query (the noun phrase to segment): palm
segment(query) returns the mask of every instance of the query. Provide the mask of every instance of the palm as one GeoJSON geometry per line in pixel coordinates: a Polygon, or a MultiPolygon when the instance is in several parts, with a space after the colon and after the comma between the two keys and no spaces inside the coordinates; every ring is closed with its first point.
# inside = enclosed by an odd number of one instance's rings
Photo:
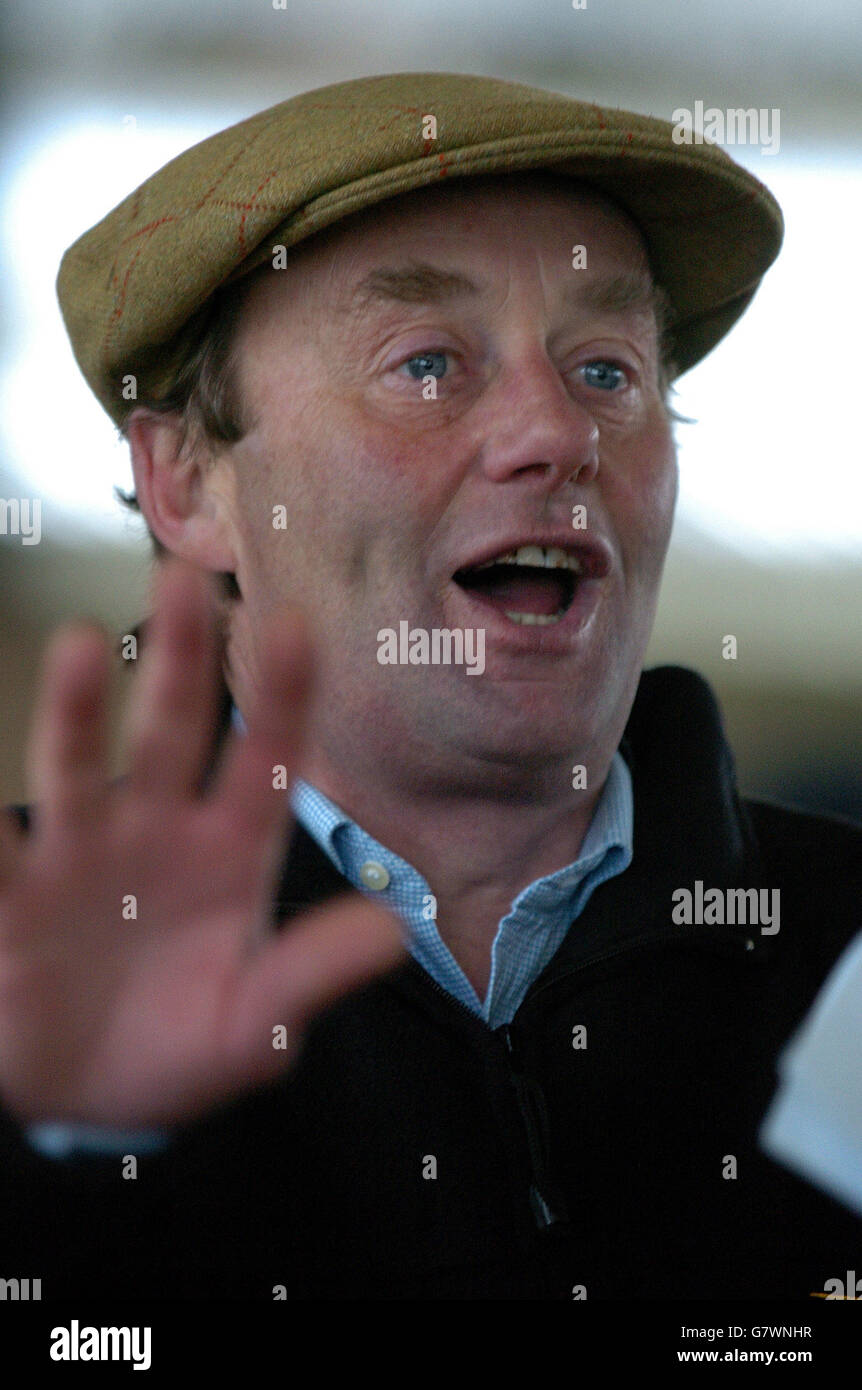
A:
{"type": "Polygon", "coordinates": [[[34,730],[30,758],[36,805],[35,826],[25,841],[4,826],[0,872],[0,1090],[12,1111],[23,1118],[74,1118],[96,1123],[136,1125],[179,1122],[283,1070],[297,1050],[303,1026],[314,1011],[399,958],[395,924],[357,895],[318,910],[276,934],[269,927],[270,902],[288,829],[287,797],[273,788],[273,766],[295,770],[309,681],[309,657],[298,626],[285,623],[270,633],[247,737],[231,736],[220,773],[203,796],[198,789],[213,718],[215,645],[201,578],[173,564],[161,582],[152,643],[142,663],[129,730],[130,772],[121,784],[109,785],[104,768],[106,654],[102,640],[81,632],[66,635],[53,649],[34,730]],[[273,1029],[285,1029],[286,1047],[273,1047],[273,1029]]]}

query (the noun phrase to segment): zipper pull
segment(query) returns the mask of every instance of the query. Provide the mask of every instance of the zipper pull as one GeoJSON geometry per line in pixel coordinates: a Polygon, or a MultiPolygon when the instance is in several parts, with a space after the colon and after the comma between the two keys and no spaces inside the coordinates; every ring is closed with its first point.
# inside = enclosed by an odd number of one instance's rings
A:
{"type": "Polygon", "coordinates": [[[550,1207],[534,1182],[530,1187],[529,1192],[530,1205],[537,1227],[541,1230],[545,1230],[558,1223],[560,1219],[550,1207]]]}

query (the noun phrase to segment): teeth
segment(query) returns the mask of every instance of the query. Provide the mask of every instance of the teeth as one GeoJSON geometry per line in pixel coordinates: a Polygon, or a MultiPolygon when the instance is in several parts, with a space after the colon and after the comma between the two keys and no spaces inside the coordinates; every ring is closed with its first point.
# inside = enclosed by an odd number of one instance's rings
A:
{"type": "MultiPolygon", "coordinates": [[[[507,565],[554,569],[563,568],[580,576],[583,572],[583,566],[579,558],[558,547],[550,546],[544,547],[534,544],[527,544],[495,557],[472,568],[478,571],[498,565],[507,565]]],[[[554,614],[541,614],[529,612],[506,611],[506,616],[516,624],[544,626],[553,625],[565,616],[566,609],[562,608],[554,614]]]]}
{"type": "Polygon", "coordinates": [[[477,571],[496,565],[506,564],[550,568],[548,569],[565,568],[578,574],[582,573],[583,566],[577,557],[557,547],[545,547],[529,544],[517,548],[474,567],[477,571]]]}
{"type": "Polygon", "coordinates": [[[506,616],[514,622],[523,625],[551,625],[559,621],[565,615],[565,610],[560,609],[556,614],[548,615],[526,612],[514,612],[506,611],[506,616]]]}

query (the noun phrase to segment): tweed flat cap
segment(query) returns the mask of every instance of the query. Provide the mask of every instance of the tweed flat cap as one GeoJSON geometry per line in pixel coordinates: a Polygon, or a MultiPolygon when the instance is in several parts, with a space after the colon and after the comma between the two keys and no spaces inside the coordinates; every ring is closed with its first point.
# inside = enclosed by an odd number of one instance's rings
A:
{"type": "Polygon", "coordinates": [[[448,177],[547,169],[587,181],[630,213],[646,241],[655,277],[664,287],[673,305],[672,354],[680,372],[705,356],[745,310],[782,243],[781,210],[767,189],[715,144],[675,144],[672,123],[501,80],[469,75],[407,73],[355,79],[296,96],[205,139],[153,175],[64,253],[57,282],[60,305],[77,360],[94,393],[118,423],[131,406],[121,392],[122,375],[133,372],[143,393],[158,393],[189,346],[189,321],[219,286],[252,270],[272,256],[273,245],[292,246],[352,212],[448,177]]]}

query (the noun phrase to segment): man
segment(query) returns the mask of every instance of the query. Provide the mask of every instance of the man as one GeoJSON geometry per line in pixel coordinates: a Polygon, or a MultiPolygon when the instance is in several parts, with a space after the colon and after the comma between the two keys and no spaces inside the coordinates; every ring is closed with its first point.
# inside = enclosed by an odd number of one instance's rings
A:
{"type": "Polygon", "coordinates": [[[64,634],[49,660],[33,737],[31,838],[4,830],[4,964],[0,1043],[8,1179],[40,1220],[9,1238],[52,1292],[110,1292],[123,1296],[371,1298],[809,1297],[858,1250],[859,1221],[764,1157],[755,1139],[775,1084],[775,1058],[857,926],[859,833],[851,827],[739,801],[713,697],[698,676],[673,668],[641,675],[677,493],[667,383],[711,348],[745,308],[780,244],[780,214],[766,190],[714,147],[676,148],[668,124],[486,79],[411,74],[345,84],[293,100],[212,139],[155,176],[66,254],[60,298],[82,370],[131,443],[137,498],[164,561],[131,707],[128,778],[109,788],[103,761],[107,645],[89,630],[64,634]],[[223,576],[219,618],[227,692],[214,749],[216,643],[201,572],[223,576]],[[397,911],[410,958],[393,971],[399,935],[379,907],[397,911]],[[300,823],[285,855],[288,788],[300,823]],[[365,896],[328,904],[352,885],[365,896]]]}

